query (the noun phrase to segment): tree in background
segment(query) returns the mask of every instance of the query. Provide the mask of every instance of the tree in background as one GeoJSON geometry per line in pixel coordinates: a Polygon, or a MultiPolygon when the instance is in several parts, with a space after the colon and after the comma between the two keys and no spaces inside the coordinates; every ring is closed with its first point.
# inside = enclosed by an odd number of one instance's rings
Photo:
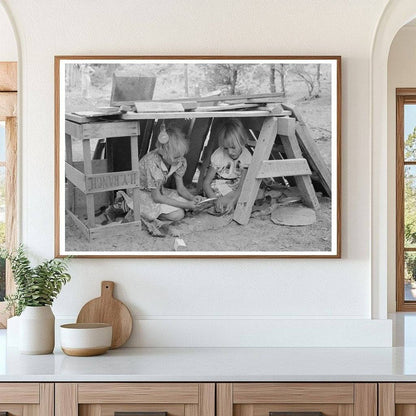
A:
{"type": "Polygon", "coordinates": [[[200,67],[204,74],[205,81],[207,85],[208,89],[213,90],[226,86],[229,94],[234,95],[236,92],[236,87],[239,77],[241,70],[244,65],[234,64],[219,64],[215,65],[201,65],[200,67]]]}
{"type": "Polygon", "coordinates": [[[321,74],[321,64],[317,64],[316,67],[316,73],[317,91],[317,97],[321,96],[321,80],[320,82],[321,74]]]}
{"type": "Polygon", "coordinates": [[[308,99],[317,98],[320,96],[320,68],[314,73],[310,72],[310,67],[305,65],[296,64],[292,66],[292,72],[304,82],[307,88],[308,94],[308,99]],[[319,88],[316,92],[317,78],[319,72],[319,88]]]}
{"type": "MultiPolygon", "coordinates": [[[[405,228],[404,232],[405,236],[405,246],[414,245],[416,244],[416,178],[412,173],[411,167],[405,167],[404,195],[405,203],[405,228]]],[[[416,126],[411,134],[409,134],[405,142],[405,160],[414,160],[416,153],[416,126]]],[[[416,280],[416,256],[412,255],[407,255],[405,258],[405,270],[406,268],[405,277],[408,279],[416,280]]]]}
{"type": "Polygon", "coordinates": [[[270,67],[269,81],[270,85],[270,92],[272,93],[276,93],[276,87],[275,83],[276,73],[276,68],[274,64],[271,64],[270,67]]]}

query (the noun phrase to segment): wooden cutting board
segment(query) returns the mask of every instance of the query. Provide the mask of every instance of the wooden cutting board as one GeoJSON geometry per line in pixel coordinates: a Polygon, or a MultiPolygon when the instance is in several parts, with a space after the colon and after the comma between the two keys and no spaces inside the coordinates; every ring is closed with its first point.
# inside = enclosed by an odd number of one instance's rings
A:
{"type": "Polygon", "coordinates": [[[132,317],[127,307],[120,301],[114,298],[113,294],[115,283],[111,281],[103,281],[101,284],[101,296],[90,301],[83,306],[77,317],[77,323],[107,323],[112,325],[112,338],[111,349],[117,348],[121,346],[127,341],[131,334],[132,330],[132,317]]]}

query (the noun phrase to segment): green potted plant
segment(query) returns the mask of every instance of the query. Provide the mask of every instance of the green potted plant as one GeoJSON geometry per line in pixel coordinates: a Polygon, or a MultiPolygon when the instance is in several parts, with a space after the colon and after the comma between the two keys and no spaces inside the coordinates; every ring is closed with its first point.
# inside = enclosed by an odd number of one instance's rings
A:
{"type": "Polygon", "coordinates": [[[68,271],[68,258],[47,260],[36,266],[32,266],[24,248],[21,244],[16,250],[10,251],[1,249],[0,256],[10,261],[16,288],[16,293],[5,297],[8,307],[15,315],[20,316],[19,321],[20,332],[19,339],[19,349],[21,353],[30,354],[44,354],[51,353],[54,348],[54,337],[55,319],[51,307],[53,302],[63,287],[70,279],[68,271]]]}

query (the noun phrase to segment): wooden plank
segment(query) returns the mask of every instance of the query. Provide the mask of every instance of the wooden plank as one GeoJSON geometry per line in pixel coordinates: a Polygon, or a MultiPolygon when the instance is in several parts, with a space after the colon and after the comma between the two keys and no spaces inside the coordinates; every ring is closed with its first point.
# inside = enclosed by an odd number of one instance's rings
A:
{"type": "Polygon", "coordinates": [[[69,218],[74,224],[84,235],[87,239],[89,242],[91,235],[90,237],[90,232],[88,228],[74,213],[67,209],[66,210],[66,214],[67,214],[69,218]]]}
{"type": "Polygon", "coordinates": [[[68,120],[66,120],[65,123],[65,133],[74,138],[78,138],[78,139],[82,138],[83,130],[83,129],[82,125],[78,124],[68,120]]]}
{"type": "Polygon", "coordinates": [[[187,169],[183,179],[185,184],[187,185],[191,183],[197,167],[201,154],[212,120],[213,119],[196,119],[192,120],[191,131],[189,135],[189,141],[190,145],[189,150],[186,156],[187,164],[187,169]]]}
{"type": "Polygon", "coordinates": [[[138,147],[138,135],[134,136],[131,136],[131,162],[132,170],[134,173],[136,180],[133,189],[133,208],[134,220],[140,223],[141,227],[140,217],[139,188],[138,189],[139,183],[139,160],[138,156],[139,152],[138,147]]]}
{"type": "Polygon", "coordinates": [[[54,403],[55,385],[52,383],[40,383],[39,388],[40,395],[39,412],[39,416],[54,416],[54,412],[55,402],[54,403]]]}
{"type": "MultiPolygon", "coordinates": [[[[86,175],[81,174],[84,179],[84,189],[77,185],[77,187],[85,193],[97,193],[114,190],[136,188],[139,184],[139,174],[138,170],[132,170],[128,171],[114,172],[86,175]]],[[[80,171],[77,171],[79,176],[80,171]]],[[[67,177],[71,180],[69,176],[67,177]]]]}
{"type": "Polygon", "coordinates": [[[395,387],[394,383],[379,383],[378,386],[379,391],[378,398],[379,416],[395,416],[395,387]]]}
{"type": "Polygon", "coordinates": [[[216,388],[217,401],[216,408],[217,412],[217,416],[233,416],[233,387],[232,383],[217,383],[216,388]]]}
{"type": "Polygon", "coordinates": [[[165,100],[167,99],[159,100],[152,100],[155,101],[171,101],[173,102],[178,101],[182,102],[191,101],[201,102],[220,101],[237,101],[249,99],[264,98],[271,98],[282,97],[282,93],[260,93],[258,94],[236,95],[226,95],[222,96],[216,95],[212,95],[201,97],[185,97],[173,99],[165,100]]]}
{"type": "Polygon", "coordinates": [[[78,416],[78,388],[77,384],[71,383],[55,383],[55,416],[78,416]]]}
{"type": "MultiPolygon", "coordinates": [[[[65,204],[66,202],[66,209],[68,209],[72,211],[74,211],[75,207],[75,189],[74,185],[70,180],[67,184],[67,190],[65,191],[69,194],[67,194],[65,204]]],[[[72,166],[73,164],[72,140],[72,139],[69,134],[65,134],[65,160],[68,164],[72,166]]]]}
{"type": "Polygon", "coordinates": [[[289,159],[285,160],[271,160],[263,161],[256,178],[284,177],[285,176],[308,175],[311,175],[311,171],[307,162],[306,159],[289,159]]]}
{"type": "Polygon", "coordinates": [[[273,146],[277,131],[277,119],[274,117],[265,120],[254,152],[253,158],[244,181],[239,199],[237,203],[233,218],[237,223],[244,225],[248,223],[253,205],[259,188],[261,179],[256,178],[264,160],[269,160],[270,153],[273,146]]]}
{"type": "Polygon", "coordinates": [[[100,416],[114,416],[115,412],[167,412],[167,416],[199,416],[197,404],[189,404],[185,405],[181,404],[115,404],[105,404],[103,405],[80,405],[83,407],[90,407],[95,406],[100,407],[100,416]]]}
{"type": "Polygon", "coordinates": [[[100,383],[80,383],[78,386],[78,402],[87,404],[90,403],[100,403],[104,404],[111,403],[181,403],[198,404],[199,400],[199,385],[196,383],[108,383],[104,384],[100,383]]]}
{"type": "Polygon", "coordinates": [[[136,112],[140,113],[147,112],[151,113],[158,112],[184,112],[184,108],[181,103],[177,102],[161,101],[134,101],[136,112]]]}
{"type": "Polygon", "coordinates": [[[398,404],[415,404],[416,402],[416,383],[396,383],[395,386],[395,403],[398,404]]]}
{"type": "Polygon", "coordinates": [[[38,404],[40,399],[39,388],[39,383],[0,383],[0,403],[4,403],[6,404],[10,403],[33,404],[38,404]]]}
{"type": "Polygon", "coordinates": [[[332,185],[331,172],[320,153],[319,149],[314,141],[308,128],[305,123],[299,123],[299,121],[296,125],[296,137],[297,137],[304,156],[308,161],[311,165],[314,172],[316,172],[325,191],[330,198],[332,194],[332,185]]]}
{"type": "MultiPolygon", "coordinates": [[[[84,193],[86,193],[86,178],[90,178],[96,175],[91,175],[87,176],[68,163],[66,161],[65,164],[65,177],[74,185],[80,190],[84,193]]],[[[101,175],[97,175],[95,176],[99,176],[101,175]]]]}
{"type": "Polygon", "coordinates": [[[377,416],[377,383],[354,383],[354,415],[365,416],[377,416]]]}
{"type": "MultiPolygon", "coordinates": [[[[92,164],[91,155],[90,140],[82,140],[83,155],[84,171],[85,175],[92,175],[92,164]]],[[[87,219],[87,224],[90,229],[95,227],[95,213],[94,194],[87,194],[86,197],[87,219]]]]}
{"type": "Polygon", "coordinates": [[[17,62],[0,62],[0,92],[16,92],[18,88],[17,87],[17,62]]]}
{"type": "MultiPolygon", "coordinates": [[[[126,122],[120,121],[112,122],[107,121],[103,122],[97,122],[87,123],[82,125],[83,129],[82,139],[100,138],[119,137],[132,136],[136,136],[140,134],[140,124],[137,122],[126,122]]],[[[148,113],[146,118],[151,117],[151,113],[148,113]]]]}
{"type": "Polygon", "coordinates": [[[239,104],[220,105],[212,106],[198,107],[193,111],[198,112],[208,112],[215,111],[213,112],[223,111],[227,111],[234,110],[238,109],[243,110],[250,108],[256,108],[260,105],[259,104],[253,103],[243,103],[239,104]]]}
{"type": "Polygon", "coordinates": [[[141,228],[141,220],[125,223],[117,223],[119,222],[110,223],[104,226],[98,226],[94,228],[89,230],[90,239],[95,240],[95,239],[110,238],[113,236],[125,235],[127,233],[134,235],[139,235],[141,228]]]}
{"type": "MultiPolygon", "coordinates": [[[[253,110],[251,111],[243,111],[203,112],[185,112],[187,113],[180,112],[158,113],[139,113],[129,112],[121,116],[121,119],[126,120],[139,120],[152,118],[155,119],[179,119],[210,118],[214,117],[219,118],[236,117],[240,118],[245,117],[270,117],[270,111],[257,111],[253,110]]],[[[103,136],[90,136],[93,137],[105,137],[103,136]]]]}
{"type": "MultiPolygon", "coordinates": [[[[302,176],[295,176],[296,185],[301,193],[304,204],[314,209],[319,209],[319,204],[311,179],[309,175],[302,176]]],[[[294,130],[287,136],[280,136],[286,155],[290,159],[297,159],[302,158],[302,153],[299,146],[294,130]]]]}
{"type": "Polygon", "coordinates": [[[199,416],[215,416],[215,383],[200,383],[199,386],[199,416]]]}
{"type": "Polygon", "coordinates": [[[15,117],[17,113],[17,93],[13,92],[0,92],[0,120],[5,120],[6,117],[15,117]]]}
{"type": "Polygon", "coordinates": [[[286,110],[290,111],[297,121],[296,126],[296,135],[298,139],[304,155],[310,164],[312,168],[318,175],[327,195],[331,197],[332,191],[331,192],[332,185],[331,176],[331,172],[329,168],[322,157],[309,128],[303,119],[301,112],[296,107],[285,104],[281,106],[286,110]]]}
{"type": "Polygon", "coordinates": [[[233,402],[243,404],[272,403],[323,403],[354,404],[354,391],[352,383],[235,383],[233,386],[233,402]]]}

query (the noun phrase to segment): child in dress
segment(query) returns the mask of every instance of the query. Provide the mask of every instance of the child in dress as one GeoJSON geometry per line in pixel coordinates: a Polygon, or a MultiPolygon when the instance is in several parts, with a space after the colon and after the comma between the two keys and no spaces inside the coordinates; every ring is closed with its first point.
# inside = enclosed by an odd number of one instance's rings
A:
{"type": "Polygon", "coordinates": [[[186,160],[184,156],[188,150],[188,143],[183,132],[177,127],[167,127],[166,130],[163,123],[162,128],[158,138],[156,149],[148,153],[139,161],[140,189],[140,195],[139,200],[140,204],[141,214],[145,219],[150,220],[156,219],[176,221],[181,220],[185,214],[185,210],[193,210],[202,197],[193,195],[184,187],[183,179],[187,166],[186,160]],[[176,185],[176,190],[167,188],[163,186],[172,175],[174,176],[176,185]]]}
{"type": "Polygon", "coordinates": [[[219,146],[211,157],[209,169],[203,182],[203,190],[208,198],[218,197],[215,204],[216,211],[222,213],[229,213],[234,209],[237,203],[247,171],[248,167],[252,160],[252,156],[245,146],[248,141],[246,130],[239,119],[232,118],[225,121],[218,133],[219,146]]]}
{"type": "MultiPolygon", "coordinates": [[[[204,199],[200,196],[194,196],[184,187],[183,178],[188,164],[184,156],[188,150],[188,143],[183,132],[178,127],[166,127],[163,123],[158,137],[156,148],[145,155],[139,162],[139,200],[141,217],[149,222],[157,219],[175,221],[181,220],[185,214],[185,210],[194,210],[197,203],[204,199]],[[176,190],[163,187],[172,174],[175,179],[176,190]]],[[[133,208],[132,193],[130,189],[128,192],[118,191],[115,202],[106,213],[110,221],[115,219],[117,208],[130,215],[133,208]]]]}

